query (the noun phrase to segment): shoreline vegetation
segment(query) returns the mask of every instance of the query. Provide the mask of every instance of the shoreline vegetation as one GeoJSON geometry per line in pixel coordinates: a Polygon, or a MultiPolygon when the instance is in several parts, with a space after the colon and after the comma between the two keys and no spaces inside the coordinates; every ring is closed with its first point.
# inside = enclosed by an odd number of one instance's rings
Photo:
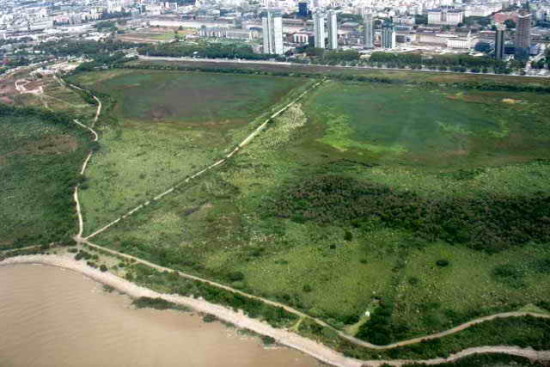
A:
{"type": "Polygon", "coordinates": [[[298,350],[311,356],[320,361],[335,366],[348,367],[371,367],[394,366],[433,365],[458,361],[469,356],[485,354],[503,354],[541,361],[550,361],[550,351],[537,351],[530,348],[522,348],[510,346],[486,346],[469,348],[445,358],[436,358],[422,361],[408,360],[363,360],[347,357],[326,346],[307,338],[286,330],[273,327],[264,322],[250,318],[241,312],[237,312],[225,307],[210,303],[202,299],[170,294],[159,293],[119,277],[109,272],[104,272],[89,266],[83,262],[75,260],[69,256],[39,254],[10,257],[0,261],[0,266],[27,265],[37,264],[48,266],[53,266],[77,272],[109,288],[114,289],[135,299],[143,299],[156,300],[166,308],[168,304],[192,309],[199,312],[211,315],[224,322],[230,323],[238,328],[252,331],[258,334],[272,338],[277,343],[298,350]]]}
{"type": "MultiPolygon", "coordinates": [[[[468,322],[469,326],[453,325],[461,332],[456,334],[457,338],[444,345],[439,339],[445,336],[445,341],[449,342],[448,332],[442,331],[434,338],[427,336],[417,338],[416,344],[403,350],[380,351],[370,350],[349,340],[340,340],[333,329],[315,323],[316,319],[297,313],[288,313],[284,308],[279,310],[268,299],[248,294],[246,300],[241,297],[235,297],[234,287],[231,296],[207,284],[199,285],[172,272],[152,261],[156,266],[142,265],[152,259],[140,255],[138,264],[132,264],[130,277],[123,278],[107,271],[105,264],[98,268],[87,263],[74,260],[73,256],[43,255],[18,256],[20,252],[16,251],[3,261],[0,254],[0,265],[19,264],[40,264],[56,266],[79,272],[95,280],[137,299],[146,299],[145,304],[151,303],[163,308],[171,304],[195,309],[241,328],[253,331],[286,346],[299,350],[323,362],[337,366],[369,366],[376,367],[385,365],[406,366],[413,364],[438,364],[459,361],[470,356],[499,354],[544,361],[550,361],[550,353],[543,331],[542,338],[535,343],[524,330],[542,330],[548,325],[549,314],[512,312],[505,318],[496,316],[502,323],[497,325],[497,320],[483,323],[487,327],[482,330],[482,336],[492,332],[497,336],[488,342],[482,337],[472,338],[480,322],[468,322]],[[500,337],[498,331],[502,325],[505,329],[500,337]],[[493,346],[479,346],[483,343],[493,344],[493,346]],[[518,337],[514,338],[514,330],[518,330],[518,337]],[[448,358],[434,358],[443,356],[448,358]]],[[[422,77],[407,81],[413,84],[432,86],[442,82],[463,88],[509,91],[550,92],[549,83],[521,85],[509,82],[502,84],[470,79],[463,83],[449,80],[436,80],[422,77]]],[[[290,73],[271,70],[255,71],[248,68],[244,71],[232,68],[215,70],[191,68],[173,68],[160,66],[159,70],[199,71],[241,74],[261,74],[277,76],[310,77],[315,79],[320,76],[317,72],[307,73],[290,73]]],[[[331,78],[340,80],[392,84],[403,84],[405,76],[383,77],[376,74],[364,76],[344,72],[340,74],[330,74],[331,78]]],[[[83,246],[97,247],[98,252],[113,251],[113,248],[89,244],[87,239],[103,231],[140,208],[149,205],[148,201],[85,238],[81,237],[83,226],[78,200],[78,182],[74,196],[78,209],[80,233],[74,239],[83,246]]],[[[101,102],[89,91],[81,90],[99,103],[93,126],[101,114],[101,102]]],[[[131,63],[114,67],[148,69],[138,62],[131,63]]],[[[225,158],[230,158],[240,147],[250,142],[249,137],[225,158]]],[[[252,137],[271,121],[272,116],[252,133],[252,137]]],[[[219,280],[206,276],[200,282],[213,283],[219,280]]],[[[80,172],[82,176],[93,149],[86,159],[80,172]]],[[[115,258],[123,255],[128,256],[125,251],[110,254],[115,258]]],[[[218,161],[208,168],[214,167],[224,162],[218,161]]],[[[392,349],[382,345],[381,349],[392,349]]],[[[482,318],[490,320],[491,316],[482,318]]]]}

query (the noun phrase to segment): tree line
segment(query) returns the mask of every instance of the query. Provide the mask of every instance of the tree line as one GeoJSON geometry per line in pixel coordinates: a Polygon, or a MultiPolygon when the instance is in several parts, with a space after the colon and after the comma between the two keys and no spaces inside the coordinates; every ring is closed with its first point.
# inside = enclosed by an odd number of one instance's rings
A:
{"type": "Polygon", "coordinates": [[[276,55],[259,54],[254,52],[250,45],[203,42],[194,44],[186,43],[177,42],[173,43],[163,43],[151,45],[145,45],[137,49],[140,55],[168,57],[189,57],[212,58],[246,59],[253,60],[264,60],[276,58],[276,55]]]}

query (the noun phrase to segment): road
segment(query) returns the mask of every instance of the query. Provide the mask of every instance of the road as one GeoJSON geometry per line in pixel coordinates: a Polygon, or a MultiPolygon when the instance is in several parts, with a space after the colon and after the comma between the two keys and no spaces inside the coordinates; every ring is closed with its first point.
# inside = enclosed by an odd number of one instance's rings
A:
{"type": "Polygon", "coordinates": [[[299,73],[301,69],[309,69],[314,68],[320,71],[343,70],[371,70],[394,71],[394,72],[403,71],[414,73],[451,74],[484,75],[495,76],[501,76],[527,78],[550,78],[546,75],[529,75],[507,74],[485,73],[461,72],[419,69],[395,68],[364,66],[321,65],[305,64],[264,60],[227,59],[215,59],[184,57],[172,57],[150,56],[139,55],[138,58],[145,61],[166,61],[177,62],[204,63],[234,65],[261,65],[278,66],[286,68],[299,73]]]}

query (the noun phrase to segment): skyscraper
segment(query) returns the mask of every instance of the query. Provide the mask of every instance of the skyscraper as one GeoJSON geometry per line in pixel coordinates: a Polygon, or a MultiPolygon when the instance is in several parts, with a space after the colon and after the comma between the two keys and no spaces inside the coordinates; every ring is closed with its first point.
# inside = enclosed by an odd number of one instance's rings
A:
{"type": "Polygon", "coordinates": [[[505,27],[502,25],[498,25],[497,28],[495,35],[495,59],[500,60],[504,59],[504,49],[505,37],[504,39],[505,33],[505,27]]]}
{"type": "Polygon", "coordinates": [[[327,14],[328,39],[328,47],[329,49],[334,50],[338,48],[338,35],[337,16],[336,11],[333,10],[329,10],[327,14]]]}
{"type": "Polygon", "coordinates": [[[373,17],[372,13],[365,13],[364,18],[365,43],[365,47],[371,49],[369,48],[374,48],[374,26],[373,17]]]}
{"type": "Polygon", "coordinates": [[[280,55],[284,53],[283,42],[283,38],[282,17],[280,12],[276,11],[269,11],[262,17],[263,37],[263,54],[276,54],[280,55]]]}
{"type": "Polygon", "coordinates": [[[523,49],[528,49],[531,45],[531,13],[524,13],[522,14],[518,14],[518,20],[516,32],[516,38],[515,47],[523,49]]]}
{"type": "Polygon", "coordinates": [[[315,10],[313,17],[314,27],[314,38],[315,36],[314,45],[317,48],[325,48],[325,32],[324,15],[322,11],[318,9],[319,10],[315,10]]]}
{"type": "Polygon", "coordinates": [[[300,1],[298,4],[298,16],[301,17],[305,18],[308,17],[308,3],[305,1],[300,1]]]}
{"type": "Polygon", "coordinates": [[[382,47],[386,49],[393,49],[395,46],[395,33],[393,28],[393,24],[388,22],[383,25],[382,32],[382,37],[381,39],[382,47]]]}

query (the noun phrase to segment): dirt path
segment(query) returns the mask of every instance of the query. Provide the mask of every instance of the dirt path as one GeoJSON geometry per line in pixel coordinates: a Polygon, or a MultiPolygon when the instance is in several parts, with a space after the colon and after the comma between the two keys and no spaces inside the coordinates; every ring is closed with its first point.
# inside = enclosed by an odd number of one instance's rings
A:
{"type": "MultiPolygon", "coordinates": [[[[324,79],[312,85],[294,99],[272,114],[251,133],[243,140],[229,153],[226,156],[200,171],[192,175],[181,182],[169,188],[163,192],[157,195],[153,198],[137,206],[106,225],[98,229],[84,239],[88,240],[94,237],[108,229],[124,219],[132,215],[143,208],[147,206],[153,201],[157,201],[174,191],[178,187],[188,183],[192,180],[208,172],[216,167],[225,163],[226,162],[241,149],[251,142],[257,135],[263,131],[269,122],[274,118],[278,116],[299,101],[306,95],[323,83],[324,79]]],[[[100,113],[100,108],[97,112],[100,113]]]]}
{"type": "MultiPolygon", "coordinates": [[[[93,135],[92,142],[97,142],[99,139],[99,135],[94,129],[95,125],[97,122],[100,116],[102,108],[102,103],[96,96],[92,96],[97,103],[96,113],[92,122],[91,126],[87,126],[76,119],[73,120],[76,124],[83,128],[88,130],[93,135]]],[[[76,237],[80,239],[83,234],[84,230],[84,222],[80,203],[79,198],[79,194],[80,182],[74,188],[73,197],[74,198],[78,221],[78,232],[76,237]]],[[[93,155],[94,151],[92,149],[88,154],[83,163],[79,172],[83,176],[90,160],[93,155]]],[[[83,89],[73,85],[68,85],[76,89],[82,90],[83,89]]],[[[67,86],[59,78],[55,77],[61,84],[67,86]]]]}
{"type": "Polygon", "coordinates": [[[377,350],[387,350],[414,344],[429,340],[441,338],[445,336],[451,335],[478,324],[489,321],[501,318],[521,317],[530,316],[540,318],[550,318],[550,314],[545,314],[530,312],[520,312],[520,311],[500,313],[474,319],[450,329],[440,332],[424,336],[398,342],[386,345],[378,345],[356,338],[341,331],[328,324],[322,320],[309,315],[285,304],[274,301],[247,293],[223,284],[214,281],[176,270],[158,265],[143,259],[94,244],[85,239],[80,239],[80,242],[97,250],[103,251],[115,256],[121,257],[152,268],[159,271],[175,272],[182,277],[188,279],[201,282],[217,288],[241,295],[250,299],[258,300],[266,304],[282,308],[291,313],[312,320],[321,326],[329,328],[337,333],[341,337],[357,345],[367,348],[377,350]]]}
{"type": "Polygon", "coordinates": [[[110,286],[134,298],[143,297],[160,298],[173,303],[191,308],[199,312],[215,315],[219,319],[235,325],[240,328],[248,329],[262,335],[266,335],[273,338],[280,344],[303,352],[327,364],[340,367],[379,367],[383,365],[400,366],[404,364],[413,362],[433,365],[453,361],[475,354],[497,353],[520,356],[534,360],[550,361],[550,351],[538,351],[511,346],[488,346],[469,348],[445,358],[439,358],[419,361],[405,360],[376,360],[364,361],[347,357],[329,348],[310,339],[301,336],[287,330],[275,328],[264,322],[249,318],[241,312],[237,312],[219,305],[215,305],[200,299],[171,294],[162,294],[137,285],[108,272],[102,272],[88,266],[83,262],[74,260],[71,256],[49,255],[29,255],[9,258],[0,262],[0,266],[5,266],[17,264],[41,264],[55,266],[81,273],[100,283],[110,286]]]}

